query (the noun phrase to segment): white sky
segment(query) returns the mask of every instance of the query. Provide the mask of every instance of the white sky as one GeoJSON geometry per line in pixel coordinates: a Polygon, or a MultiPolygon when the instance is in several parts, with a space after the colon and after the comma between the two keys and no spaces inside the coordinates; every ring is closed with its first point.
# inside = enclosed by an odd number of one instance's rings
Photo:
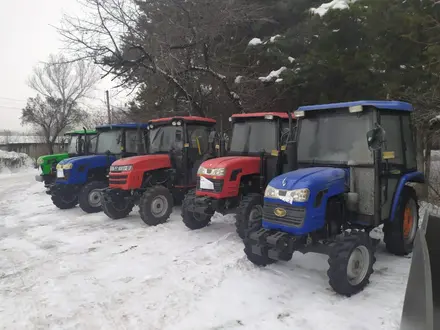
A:
{"type": "MultiPolygon", "coordinates": [[[[5,129],[25,131],[29,128],[22,127],[20,122],[21,110],[26,104],[27,98],[36,96],[35,92],[27,86],[27,80],[32,72],[32,68],[40,61],[45,61],[51,53],[57,53],[63,45],[59,36],[56,31],[51,25],[58,26],[63,13],[79,12],[82,8],[73,0],[8,0],[2,2],[0,12],[0,62],[2,66],[0,73],[0,130],[5,129]]],[[[104,100],[105,90],[112,87],[112,83],[106,81],[99,84],[95,93],[94,98],[104,100]]],[[[101,100],[95,100],[94,105],[102,107],[101,100]]],[[[124,94],[120,94],[119,99],[123,98],[124,94]]]]}

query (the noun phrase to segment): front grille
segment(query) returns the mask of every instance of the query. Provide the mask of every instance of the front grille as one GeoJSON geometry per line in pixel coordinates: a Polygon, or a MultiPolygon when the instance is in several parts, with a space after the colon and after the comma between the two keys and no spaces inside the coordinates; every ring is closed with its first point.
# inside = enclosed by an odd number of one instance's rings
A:
{"type": "Polygon", "coordinates": [[[118,185],[118,184],[121,185],[128,183],[127,182],[128,175],[124,174],[118,174],[110,173],[109,176],[109,184],[118,185]]]}
{"type": "Polygon", "coordinates": [[[205,189],[201,189],[200,186],[200,177],[198,177],[197,180],[197,190],[207,192],[212,192],[219,193],[222,191],[224,182],[222,179],[213,179],[209,178],[210,181],[213,182],[214,186],[214,190],[205,189]]]}
{"type": "Polygon", "coordinates": [[[271,223],[284,225],[288,226],[301,227],[305,218],[306,213],[305,208],[295,207],[285,204],[269,203],[264,205],[263,212],[263,216],[264,220],[271,223]],[[281,217],[275,215],[275,209],[279,208],[283,209],[287,212],[285,216],[281,217]]]}

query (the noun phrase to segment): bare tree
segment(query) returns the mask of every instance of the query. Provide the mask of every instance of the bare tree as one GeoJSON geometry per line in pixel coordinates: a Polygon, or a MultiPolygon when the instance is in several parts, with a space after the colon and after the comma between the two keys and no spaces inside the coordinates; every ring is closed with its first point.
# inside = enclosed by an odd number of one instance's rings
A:
{"type": "Polygon", "coordinates": [[[35,90],[38,94],[36,98],[29,98],[26,106],[22,111],[22,123],[31,125],[44,136],[44,140],[47,145],[49,153],[53,153],[54,146],[59,135],[64,131],[80,121],[86,114],[79,106],[79,102],[88,96],[95,84],[99,79],[96,68],[92,63],[88,63],[84,61],[70,62],[65,59],[62,55],[51,55],[48,62],[34,68],[34,72],[29,81],[29,86],[35,90]]]}
{"type": "MultiPolygon", "coordinates": [[[[200,86],[200,78],[208,79],[219,88],[215,95],[224,94],[239,113],[245,111],[240,97],[233,87],[235,77],[220,73],[224,70],[221,63],[214,60],[219,43],[231,42],[234,37],[224,36],[225,30],[245,25],[256,19],[259,9],[253,4],[246,1],[222,1],[200,0],[195,1],[165,0],[159,2],[151,0],[144,1],[128,0],[82,0],[84,14],[80,17],[65,17],[62,25],[58,30],[78,58],[91,58],[105,69],[107,74],[112,74],[121,78],[123,85],[136,85],[149,83],[148,77],[154,76],[153,89],[158,83],[164,88],[160,91],[176,101],[185,104],[188,112],[206,116],[206,110],[203,106],[203,99],[208,96],[200,86]]],[[[153,105],[160,106],[164,98],[159,96],[153,105]]]]}

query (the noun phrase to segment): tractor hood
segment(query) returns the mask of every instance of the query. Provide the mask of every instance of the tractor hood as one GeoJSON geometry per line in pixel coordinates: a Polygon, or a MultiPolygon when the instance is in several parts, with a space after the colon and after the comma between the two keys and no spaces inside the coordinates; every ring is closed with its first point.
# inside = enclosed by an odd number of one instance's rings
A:
{"type": "Polygon", "coordinates": [[[163,168],[171,168],[171,163],[170,158],[168,154],[157,154],[153,155],[146,155],[136,156],[120,159],[114,162],[111,166],[121,166],[132,165],[134,170],[139,170],[146,171],[163,168]]]}
{"type": "Polygon", "coordinates": [[[208,160],[201,164],[204,168],[210,169],[217,168],[223,168],[238,167],[238,166],[242,167],[246,167],[255,164],[257,165],[257,170],[259,170],[259,165],[260,159],[259,157],[237,156],[231,156],[229,157],[225,157],[215,158],[208,160]]]}
{"type": "Polygon", "coordinates": [[[42,164],[51,162],[55,160],[56,161],[60,161],[58,160],[64,159],[68,157],[68,154],[66,153],[61,153],[57,154],[53,154],[40,156],[37,160],[37,162],[40,166],[42,164]]]}
{"type": "Polygon", "coordinates": [[[72,167],[82,166],[86,166],[87,168],[106,167],[110,166],[116,159],[116,157],[112,155],[106,156],[108,155],[91,155],[87,156],[79,156],[65,159],[58,163],[61,167],[72,163],[72,167]]]}
{"type": "Polygon", "coordinates": [[[275,188],[285,190],[291,190],[305,188],[319,187],[319,189],[323,189],[332,184],[334,181],[345,180],[345,171],[339,168],[319,167],[314,167],[312,168],[305,168],[283,174],[271,180],[269,185],[275,188]]]}

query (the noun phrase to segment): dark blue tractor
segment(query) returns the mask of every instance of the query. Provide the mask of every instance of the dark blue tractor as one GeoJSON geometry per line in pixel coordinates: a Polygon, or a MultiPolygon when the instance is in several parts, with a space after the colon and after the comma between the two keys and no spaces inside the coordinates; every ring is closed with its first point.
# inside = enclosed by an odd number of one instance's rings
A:
{"type": "Polygon", "coordinates": [[[328,274],[330,285],[337,293],[348,296],[359,292],[368,284],[375,260],[374,254],[378,239],[370,237],[370,231],[383,224],[384,240],[388,251],[396,255],[406,255],[411,252],[418,225],[418,201],[414,185],[424,182],[424,175],[417,171],[415,146],[410,115],[413,109],[409,103],[391,101],[360,101],[299,107],[295,114],[298,119],[296,165],[294,170],[272,179],[265,191],[261,226],[256,225],[248,231],[245,240],[245,252],[249,260],[255,264],[264,266],[278,260],[289,261],[296,250],[302,253],[313,252],[328,254],[329,267],[328,274]]]}
{"type": "Polygon", "coordinates": [[[143,153],[145,148],[146,128],[147,124],[140,124],[132,123],[130,124],[123,124],[105,125],[96,127],[97,136],[90,141],[94,145],[95,155],[75,157],[66,159],[58,163],[57,168],[57,179],[55,183],[49,187],[47,192],[51,197],[54,204],[61,209],[69,209],[75,207],[78,203],[82,210],[88,213],[101,212],[101,204],[100,191],[108,186],[108,174],[110,166],[114,161],[120,158],[134,156],[143,153]]]}

